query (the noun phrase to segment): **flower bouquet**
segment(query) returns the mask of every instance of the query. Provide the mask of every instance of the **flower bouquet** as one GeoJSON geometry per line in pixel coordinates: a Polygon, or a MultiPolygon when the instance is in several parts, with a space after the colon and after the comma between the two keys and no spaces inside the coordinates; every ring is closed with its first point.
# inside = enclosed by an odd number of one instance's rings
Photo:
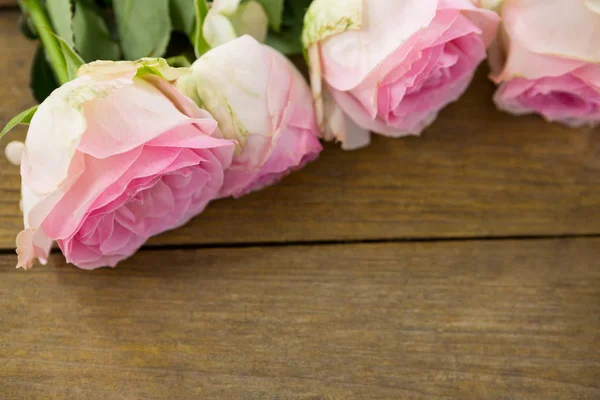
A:
{"type": "Polygon", "coordinates": [[[18,267],[29,269],[37,258],[44,264],[55,241],[69,262],[83,269],[113,266],[135,253],[150,237],[179,227],[201,213],[211,201],[229,197],[237,198],[271,185],[317,158],[323,149],[319,140],[338,141],[346,151],[368,146],[372,132],[393,138],[420,134],[434,122],[440,110],[464,94],[478,66],[488,58],[491,69],[490,79],[499,85],[493,100],[500,109],[515,114],[537,113],[549,120],[573,126],[595,125],[600,119],[600,2],[593,0],[518,0],[492,1],[446,0],[136,0],[21,0],[23,33],[40,44],[32,64],[31,89],[40,104],[16,116],[2,131],[3,136],[19,123],[30,124],[25,143],[13,142],[7,146],[7,157],[21,168],[24,229],[17,237],[18,267]],[[308,79],[286,56],[303,53],[308,79]]]}

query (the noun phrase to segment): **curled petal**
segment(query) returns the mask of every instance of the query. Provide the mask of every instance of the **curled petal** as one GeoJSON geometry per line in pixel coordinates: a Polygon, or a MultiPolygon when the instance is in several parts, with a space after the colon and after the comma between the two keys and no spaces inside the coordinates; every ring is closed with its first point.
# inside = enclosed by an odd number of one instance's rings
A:
{"type": "Polygon", "coordinates": [[[31,269],[36,258],[38,258],[42,264],[46,265],[50,250],[52,241],[40,230],[36,230],[29,228],[19,233],[16,240],[18,260],[16,268],[22,268],[27,270],[31,269]]]}
{"type": "Polygon", "coordinates": [[[370,131],[359,126],[350,118],[346,115],[326,91],[323,95],[324,99],[325,119],[326,123],[324,127],[325,140],[335,140],[342,143],[342,149],[347,150],[355,150],[369,145],[371,140],[371,135],[370,131]]]}

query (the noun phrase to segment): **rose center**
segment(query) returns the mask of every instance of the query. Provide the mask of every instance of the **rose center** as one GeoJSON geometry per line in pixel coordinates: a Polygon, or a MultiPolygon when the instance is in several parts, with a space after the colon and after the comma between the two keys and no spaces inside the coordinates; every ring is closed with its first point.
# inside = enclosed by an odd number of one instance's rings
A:
{"type": "Polygon", "coordinates": [[[424,82],[421,89],[437,88],[447,81],[451,76],[450,68],[440,66],[432,72],[432,73],[424,82]]]}
{"type": "Polygon", "coordinates": [[[568,107],[573,108],[577,108],[584,107],[588,104],[584,99],[574,94],[560,91],[556,91],[549,94],[551,100],[557,104],[568,107]]]}

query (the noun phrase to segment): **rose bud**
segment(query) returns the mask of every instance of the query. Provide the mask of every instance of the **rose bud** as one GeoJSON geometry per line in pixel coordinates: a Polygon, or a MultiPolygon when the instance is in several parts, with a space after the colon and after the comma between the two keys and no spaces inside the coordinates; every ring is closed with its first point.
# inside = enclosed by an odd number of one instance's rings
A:
{"type": "Polygon", "coordinates": [[[309,87],[300,73],[289,60],[275,50],[246,35],[211,50],[205,54],[192,65],[192,75],[181,78],[177,84],[178,88],[214,116],[224,137],[237,141],[238,147],[231,166],[226,172],[224,184],[221,195],[238,197],[272,184],[291,172],[300,168],[320,155],[322,147],[317,137],[318,131],[309,87]]]}

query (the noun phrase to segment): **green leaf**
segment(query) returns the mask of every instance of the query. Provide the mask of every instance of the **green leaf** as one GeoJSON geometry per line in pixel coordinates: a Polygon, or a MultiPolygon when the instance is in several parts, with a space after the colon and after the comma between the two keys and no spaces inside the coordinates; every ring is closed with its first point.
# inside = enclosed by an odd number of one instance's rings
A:
{"type": "Polygon", "coordinates": [[[71,48],[74,44],[73,38],[72,21],[73,15],[71,5],[71,0],[46,0],[46,6],[48,13],[56,34],[62,38],[71,48]]]}
{"type": "Polygon", "coordinates": [[[283,14],[284,8],[284,0],[255,0],[262,5],[266,12],[269,19],[271,29],[277,32],[279,32],[281,28],[283,14]]]}
{"type": "Polygon", "coordinates": [[[126,59],[133,60],[145,57],[154,57],[161,56],[165,53],[170,38],[171,28],[171,22],[169,12],[169,0],[113,0],[114,9],[116,16],[119,34],[123,52],[126,59]]]}
{"type": "Polygon", "coordinates": [[[95,9],[86,3],[78,0],[73,21],[73,27],[76,47],[79,53],[85,61],[90,62],[97,60],[116,60],[120,58],[120,51],[119,44],[112,39],[108,28],[104,20],[95,9]]]}
{"type": "Polygon", "coordinates": [[[298,54],[302,53],[303,49],[301,38],[302,29],[300,25],[300,27],[282,31],[281,33],[275,34],[271,34],[267,37],[266,44],[274,48],[280,52],[286,55],[298,54]]]}
{"type": "Polygon", "coordinates": [[[194,0],[170,0],[170,13],[173,26],[173,29],[187,34],[188,36],[193,34],[194,30],[195,16],[195,5],[194,0]]]}
{"type": "Polygon", "coordinates": [[[22,112],[10,120],[6,126],[2,130],[0,133],[0,138],[1,138],[12,129],[19,124],[26,124],[30,123],[33,116],[37,110],[39,106],[37,105],[22,112]]]}
{"type": "Polygon", "coordinates": [[[67,44],[63,39],[57,36],[57,40],[59,44],[62,55],[65,63],[69,81],[74,80],[77,76],[77,70],[85,63],[83,59],[74,51],[72,47],[67,44]]]}
{"type": "Polygon", "coordinates": [[[195,54],[198,58],[209,50],[210,50],[210,47],[206,41],[203,36],[203,27],[205,19],[208,13],[208,5],[206,0],[195,0],[195,14],[196,18],[195,31],[193,36],[192,41],[194,45],[195,54]]]}
{"type": "Polygon", "coordinates": [[[301,38],[305,14],[312,0],[286,0],[285,4],[283,17],[280,32],[271,31],[267,39],[266,44],[287,55],[302,53],[303,49],[301,38]]]}
{"type": "Polygon", "coordinates": [[[307,11],[313,0],[285,0],[284,15],[293,15],[297,18],[300,18],[301,21],[304,22],[304,17],[307,11]]]}
{"type": "Polygon", "coordinates": [[[30,86],[33,95],[37,102],[40,103],[44,101],[59,85],[53,70],[46,57],[43,46],[40,43],[35,54],[30,73],[30,86]]]}

